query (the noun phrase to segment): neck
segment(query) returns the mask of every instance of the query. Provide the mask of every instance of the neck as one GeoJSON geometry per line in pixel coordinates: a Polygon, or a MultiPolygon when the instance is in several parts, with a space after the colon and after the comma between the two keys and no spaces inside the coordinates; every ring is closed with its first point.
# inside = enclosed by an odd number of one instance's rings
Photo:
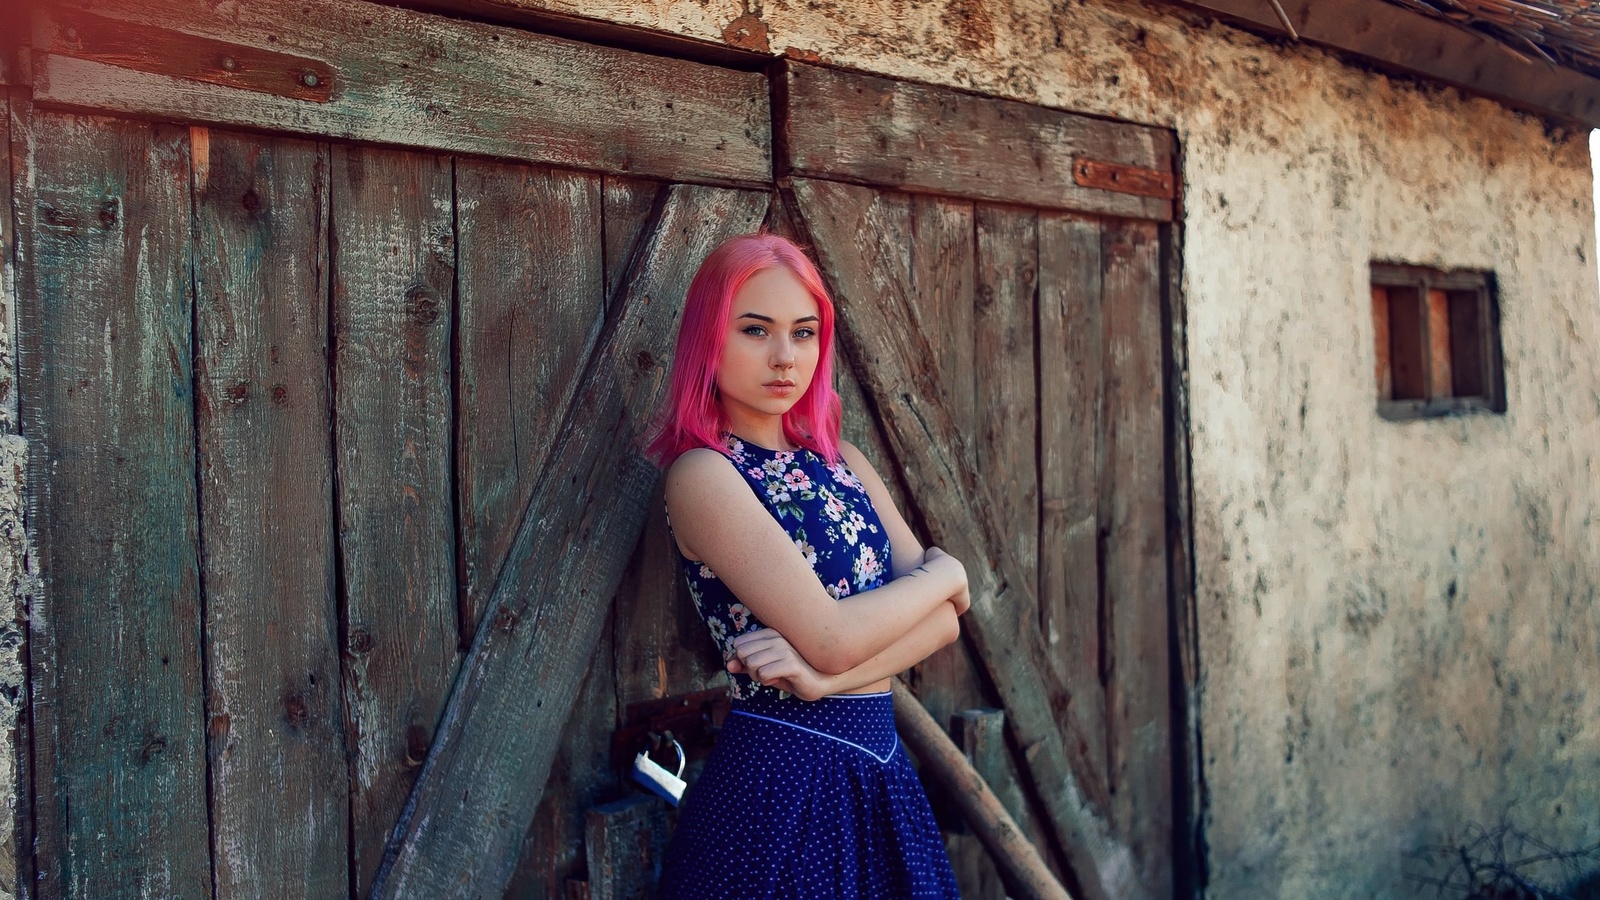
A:
{"type": "Polygon", "coordinates": [[[727,425],[727,430],[746,441],[771,450],[786,450],[797,449],[788,446],[789,442],[784,435],[781,416],[754,418],[730,418],[727,425]]]}

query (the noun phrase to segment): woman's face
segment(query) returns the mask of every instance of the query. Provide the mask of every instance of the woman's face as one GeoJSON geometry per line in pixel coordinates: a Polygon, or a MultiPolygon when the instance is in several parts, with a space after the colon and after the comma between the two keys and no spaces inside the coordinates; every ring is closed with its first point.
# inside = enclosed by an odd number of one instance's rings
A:
{"type": "Polygon", "coordinates": [[[743,423],[785,414],[805,393],[814,375],[820,352],[820,324],[817,302],[795,275],[784,267],[763,270],[747,280],[734,295],[726,339],[716,377],[724,412],[736,428],[743,423]]]}

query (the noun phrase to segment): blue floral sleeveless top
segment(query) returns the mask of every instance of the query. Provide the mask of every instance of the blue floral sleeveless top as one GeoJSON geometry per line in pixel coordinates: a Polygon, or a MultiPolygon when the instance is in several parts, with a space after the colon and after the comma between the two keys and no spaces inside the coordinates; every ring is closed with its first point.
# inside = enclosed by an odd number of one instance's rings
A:
{"type": "MultiPolygon", "coordinates": [[[[842,462],[832,466],[811,450],[775,451],[749,444],[730,434],[724,436],[725,446],[721,448],[789,536],[834,600],[881,586],[892,571],[889,540],[861,480],[842,462]]],[[[734,657],[733,638],[764,626],[703,561],[686,559],[678,553],[691,598],[725,661],[734,657]]],[[[780,698],[788,695],[774,687],[757,684],[745,674],[729,674],[731,696],[736,699],[780,698]]]]}

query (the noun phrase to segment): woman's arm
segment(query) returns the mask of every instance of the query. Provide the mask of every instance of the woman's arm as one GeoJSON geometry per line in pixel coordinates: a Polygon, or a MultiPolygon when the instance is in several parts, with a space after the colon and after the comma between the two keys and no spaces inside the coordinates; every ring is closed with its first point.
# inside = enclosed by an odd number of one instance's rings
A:
{"type": "MultiPolygon", "coordinates": [[[[705,562],[758,618],[783,635],[811,666],[827,675],[846,672],[883,652],[946,601],[965,602],[966,572],[955,558],[943,555],[926,560],[886,585],[840,602],[830,597],[793,542],[727,458],[710,449],[687,451],[673,465],[666,479],[666,503],[674,531],[685,554],[705,562]]],[[[892,542],[893,563],[897,569],[909,560],[892,542]]],[[[893,519],[910,535],[896,511],[893,519]]]]}
{"type": "MultiPolygon", "coordinates": [[[[939,605],[882,651],[844,672],[831,675],[809,664],[809,658],[784,637],[781,629],[772,627],[736,638],[737,656],[728,662],[730,672],[745,671],[763,683],[779,682],[780,687],[806,700],[867,686],[906,670],[959,637],[958,617],[967,601],[964,587],[961,596],[939,605]]],[[[929,556],[947,556],[940,549],[925,550],[897,508],[883,480],[856,446],[841,440],[840,449],[846,463],[864,485],[890,541],[894,572],[897,577],[925,563],[929,556]]],[[[870,591],[838,601],[847,610],[876,591],[870,591]]]]}
{"type": "Polygon", "coordinates": [[[840,451],[848,468],[857,476],[868,495],[890,542],[892,562],[892,578],[897,578],[913,570],[924,562],[924,549],[898,509],[884,482],[861,451],[850,442],[841,440],[839,444],[840,451]]]}
{"type": "Polygon", "coordinates": [[[816,671],[776,629],[766,628],[742,636],[735,640],[737,655],[728,661],[727,668],[732,673],[744,672],[760,683],[774,685],[807,701],[813,701],[827,695],[852,691],[881,681],[906,670],[959,637],[958,618],[952,603],[941,604],[885,650],[863,663],[843,673],[831,675],[816,671]]]}

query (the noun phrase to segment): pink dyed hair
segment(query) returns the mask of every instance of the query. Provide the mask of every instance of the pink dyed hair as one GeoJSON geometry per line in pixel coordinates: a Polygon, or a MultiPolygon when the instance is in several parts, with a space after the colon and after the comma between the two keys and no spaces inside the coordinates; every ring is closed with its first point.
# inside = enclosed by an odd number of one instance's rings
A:
{"type": "Polygon", "coordinates": [[[783,435],[796,445],[812,450],[831,464],[841,461],[838,447],[842,405],[833,385],[834,310],[818,269],[796,244],[778,235],[760,232],[732,237],[713,250],[701,264],[690,284],[677,340],[668,397],[646,452],[664,469],[689,449],[705,447],[725,452],[721,435],[728,426],[717,395],[715,378],[725,344],[734,296],[748,279],[760,272],[781,267],[793,273],[818,303],[820,355],[813,379],[805,394],[783,417],[783,435]]]}

